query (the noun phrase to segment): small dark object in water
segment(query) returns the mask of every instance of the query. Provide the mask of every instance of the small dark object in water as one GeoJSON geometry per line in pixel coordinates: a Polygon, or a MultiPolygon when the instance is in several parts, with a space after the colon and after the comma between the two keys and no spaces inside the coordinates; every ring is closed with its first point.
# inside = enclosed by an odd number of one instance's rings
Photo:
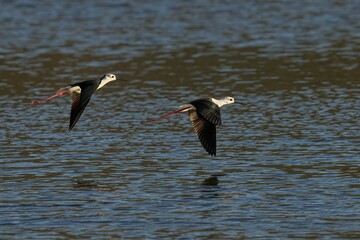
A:
{"type": "Polygon", "coordinates": [[[203,181],[201,185],[208,186],[217,186],[219,182],[218,178],[216,177],[218,176],[212,176],[208,178],[203,181]]]}
{"type": "Polygon", "coordinates": [[[97,181],[89,180],[76,179],[72,181],[74,182],[74,187],[79,188],[89,188],[98,187],[98,184],[95,182],[97,181]]]}

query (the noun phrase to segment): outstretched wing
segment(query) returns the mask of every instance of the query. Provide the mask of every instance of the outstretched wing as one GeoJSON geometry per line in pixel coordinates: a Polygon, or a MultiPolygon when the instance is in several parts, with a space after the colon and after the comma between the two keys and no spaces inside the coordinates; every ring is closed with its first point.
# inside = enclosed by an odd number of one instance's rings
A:
{"type": "Polygon", "coordinates": [[[212,102],[211,98],[202,98],[204,99],[199,99],[191,102],[189,103],[195,107],[198,114],[199,115],[200,115],[205,119],[215,125],[219,126],[221,125],[221,121],[220,108],[213,102],[212,102]]]}
{"type": "Polygon", "coordinates": [[[81,87],[81,89],[80,93],[72,93],[72,105],[70,117],[69,132],[71,131],[79,119],[90,100],[92,95],[96,90],[98,86],[98,84],[94,83],[95,84],[90,84],[86,86],[81,87]]]}
{"type": "Polygon", "coordinates": [[[189,113],[189,117],[192,123],[194,129],[201,143],[204,148],[209,154],[210,155],[215,156],[216,154],[216,125],[204,118],[203,116],[198,114],[196,110],[190,110],[189,113]]]}

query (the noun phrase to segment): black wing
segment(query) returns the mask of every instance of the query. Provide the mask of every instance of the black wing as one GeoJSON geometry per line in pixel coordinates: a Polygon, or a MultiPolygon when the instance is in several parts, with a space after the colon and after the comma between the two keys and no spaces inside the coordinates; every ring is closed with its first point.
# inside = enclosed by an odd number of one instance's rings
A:
{"type": "Polygon", "coordinates": [[[200,115],[198,114],[196,110],[190,110],[189,113],[189,117],[192,123],[194,129],[201,143],[204,148],[209,154],[210,155],[215,156],[216,154],[216,125],[206,119],[200,115]]]}
{"type": "Polygon", "coordinates": [[[196,109],[197,113],[207,120],[208,121],[215,125],[220,126],[221,125],[221,121],[220,108],[216,104],[212,102],[211,98],[202,98],[204,99],[200,99],[190,102],[191,106],[192,104],[196,109]]]}
{"type": "Polygon", "coordinates": [[[84,86],[80,86],[81,90],[80,94],[73,93],[72,98],[72,105],[70,117],[69,132],[71,131],[79,119],[84,110],[89,102],[91,98],[91,97],[96,90],[99,85],[98,81],[93,81],[93,83],[89,83],[84,86]]]}

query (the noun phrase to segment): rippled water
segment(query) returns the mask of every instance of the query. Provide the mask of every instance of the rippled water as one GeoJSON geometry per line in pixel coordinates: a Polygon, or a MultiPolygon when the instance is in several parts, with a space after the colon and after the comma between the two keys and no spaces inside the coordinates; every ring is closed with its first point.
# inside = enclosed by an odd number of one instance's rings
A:
{"type": "Polygon", "coordinates": [[[0,18],[0,109],[1,113],[0,144],[0,239],[97,239],[104,238],[189,239],[360,238],[360,169],[359,158],[360,54],[360,1],[174,1],[60,1],[29,1],[19,0],[2,2],[0,18]],[[197,139],[186,114],[175,116],[157,123],[148,123],[144,120],[171,112],[188,101],[207,96],[217,97],[232,96],[240,103],[222,107],[223,126],[218,129],[217,157],[208,156],[197,139]],[[130,81],[111,83],[97,92],[72,132],[67,134],[70,101],[66,96],[42,105],[28,106],[29,101],[48,96],[69,83],[98,77],[107,72],[113,72],[130,81]],[[216,186],[202,185],[203,180],[216,175],[220,183],[216,186]]]}

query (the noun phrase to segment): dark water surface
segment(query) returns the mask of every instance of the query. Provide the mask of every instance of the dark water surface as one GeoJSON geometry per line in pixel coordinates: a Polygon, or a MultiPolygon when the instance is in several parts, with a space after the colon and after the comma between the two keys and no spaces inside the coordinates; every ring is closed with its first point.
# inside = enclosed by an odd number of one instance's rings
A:
{"type": "Polygon", "coordinates": [[[0,107],[1,117],[0,140],[0,239],[7,239],[223,239],[317,239],[331,239],[360,238],[360,7],[360,1],[305,1],[140,1],[0,1],[0,107]],[[218,157],[208,157],[198,141],[185,113],[152,125],[143,121],[172,111],[191,100],[209,96],[219,98],[232,95],[239,103],[222,107],[223,126],[218,129],[218,157]],[[96,93],[72,133],[67,133],[70,99],[62,97],[43,105],[28,106],[29,101],[49,96],[61,87],[73,82],[100,77],[105,72],[112,72],[130,81],[111,83],[96,93]],[[217,186],[203,186],[201,181],[216,174],[220,182],[217,186]]]}

